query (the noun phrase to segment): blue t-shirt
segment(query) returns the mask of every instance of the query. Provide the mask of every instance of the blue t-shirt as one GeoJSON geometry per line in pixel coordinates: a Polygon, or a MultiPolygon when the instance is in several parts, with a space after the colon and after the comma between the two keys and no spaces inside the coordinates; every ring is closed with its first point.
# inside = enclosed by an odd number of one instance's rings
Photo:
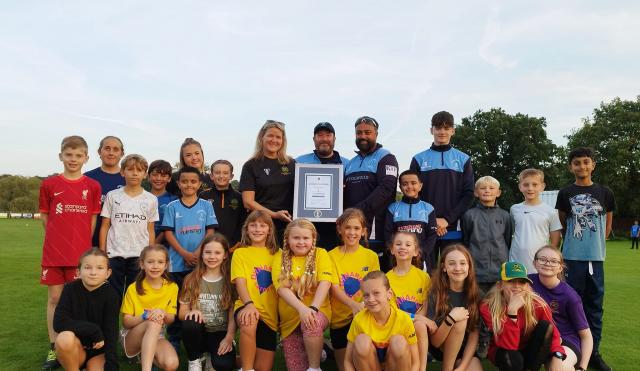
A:
{"type": "Polygon", "coordinates": [[[156,236],[163,230],[161,228],[165,211],[169,203],[177,199],[178,197],[166,191],[164,194],[157,196],[158,202],[158,210],[159,220],[155,223],[154,227],[156,236]]]}
{"type": "Polygon", "coordinates": [[[633,225],[631,228],[631,236],[632,238],[636,238],[640,236],[640,225],[633,225]]]}
{"type": "MultiPolygon", "coordinates": [[[[207,229],[212,229],[218,227],[218,222],[211,203],[199,198],[192,206],[187,206],[179,199],[173,201],[168,204],[165,211],[162,224],[162,230],[171,230],[182,247],[191,253],[196,250],[204,238],[207,229]]],[[[169,250],[170,260],[169,272],[182,272],[192,269],[186,265],[183,258],[172,246],[169,250]]]]}
{"type": "Polygon", "coordinates": [[[560,190],[557,197],[556,208],[566,214],[566,230],[563,242],[563,257],[568,260],[587,261],[605,261],[605,251],[606,243],[605,238],[607,213],[615,211],[616,206],[613,194],[609,188],[596,184],[588,186],[580,186],[573,184],[560,190]]]}
{"type": "MultiPolygon", "coordinates": [[[[101,201],[101,205],[103,204],[106,198],[106,194],[111,191],[124,186],[125,184],[125,179],[119,172],[114,174],[108,173],[102,170],[100,166],[94,169],[86,172],[83,174],[97,181],[101,186],[102,190],[101,201]]],[[[102,217],[98,215],[95,229],[92,240],[92,246],[99,246],[99,232],[101,227],[102,217]]]]}

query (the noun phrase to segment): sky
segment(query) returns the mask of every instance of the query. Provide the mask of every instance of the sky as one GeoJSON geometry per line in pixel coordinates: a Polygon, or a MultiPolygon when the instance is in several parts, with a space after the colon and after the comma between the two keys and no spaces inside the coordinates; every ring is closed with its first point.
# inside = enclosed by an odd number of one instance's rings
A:
{"type": "Polygon", "coordinates": [[[100,165],[96,147],[103,136],[116,135],[123,139],[126,153],[140,153],[150,161],[159,159],[178,162],[179,146],[187,136],[202,142],[206,164],[223,157],[236,165],[236,173],[253,152],[256,134],[267,118],[285,122],[290,156],[311,152],[314,125],[329,120],[337,130],[336,150],[350,159],[354,154],[354,121],[361,115],[374,116],[380,124],[378,141],[397,156],[401,171],[407,168],[413,155],[429,147],[433,138],[428,132],[431,115],[444,109],[454,114],[457,121],[477,111],[500,107],[510,114],[520,113],[546,118],[548,137],[558,144],[566,143],[564,136],[580,126],[597,106],[616,97],[633,100],[640,92],[640,47],[640,1],[487,1],[453,2],[431,1],[319,1],[240,2],[222,1],[101,1],[23,1],[3,3],[0,15],[0,174],[47,175],[63,169],[57,157],[63,136],[78,134],[88,140],[90,157],[86,171],[100,165]]]}

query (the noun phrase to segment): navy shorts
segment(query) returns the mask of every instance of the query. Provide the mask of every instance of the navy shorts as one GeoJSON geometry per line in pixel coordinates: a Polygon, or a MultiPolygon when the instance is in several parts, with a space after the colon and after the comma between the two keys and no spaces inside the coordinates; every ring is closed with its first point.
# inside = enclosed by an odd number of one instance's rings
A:
{"type": "MultiPolygon", "coordinates": [[[[277,333],[261,320],[258,320],[256,332],[256,347],[264,350],[271,351],[275,352],[277,347],[277,333]]],[[[237,324],[237,316],[239,312],[244,307],[239,307],[234,313],[234,318],[237,324]]]]}

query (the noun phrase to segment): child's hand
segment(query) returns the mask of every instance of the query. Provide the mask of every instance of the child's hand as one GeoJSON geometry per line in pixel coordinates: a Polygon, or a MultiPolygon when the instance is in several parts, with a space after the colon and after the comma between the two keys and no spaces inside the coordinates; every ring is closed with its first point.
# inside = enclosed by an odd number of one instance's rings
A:
{"type": "Polygon", "coordinates": [[[185,315],[185,320],[191,320],[198,323],[203,323],[203,317],[201,311],[195,309],[190,311],[185,315]]]}
{"type": "Polygon", "coordinates": [[[434,334],[437,330],[438,329],[438,325],[432,320],[428,318],[426,318],[425,321],[426,326],[428,331],[430,335],[434,334]]]}
{"type": "Polygon", "coordinates": [[[449,313],[449,314],[453,319],[456,322],[458,322],[469,318],[469,313],[467,309],[463,307],[454,307],[449,313]]]}
{"type": "Polygon", "coordinates": [[[316,317],[315,318],[316,313],[314,310],[308,307],[306,307],[299,311],[299,313],[300,319],[302,324],[306,327],[311,330],[315,330],[316,329],[318,325],[316,317]]]}
{"type": "Polygon", "coordinates": [[[364,305],[363,303],[353,302],[355,303],[351,305],[351,309],[354,316],[360,311],[364,309],[364,305]]]}
{"type": "Polygon", "coordinates": [[[258,322],[260,316],[258,311],[253,304],[249,304],[239,311],[238,318],[240,325],[244,326],[253,325],[258,322]]]}
{"type": "Polygon", "coordinates": [[[158,323],[161,324],[163,323],[165,315],[164,311],[160,309],[153,309],[148,312],[148,314],[147,319],[158,323]]]}
{"type": "Polygon", "coordinates": [[[218,355],[222,355],[227,353],[233,350],[233,337],[227,336],[221,340],[217,352],[218,355]]]}
{"type": "Polygon", "coordinates": [[[183,258],[185,262],[185,264],[192,267],[197,265],[198,261],[198,258],[194,253],[188,252],[183,255],[183,258]]]}
{"type": "Polygon", "coordinates": [[[96,349],[101,349],[104,345],[104,341],[102,341],[94,343],[92,348],[98,350],[96,349]]]}
{"type": "Polygon", "coordinates": [[[517,314],[518,310],[523,307],[525,303],[524,300],[524,294],[525,293],[521,292],[517,294],[513,294],[509,295],[508,300],[508,305],[507,312],[510,314],[517,314]]]}
{"type": "Polygon", "coordinates": [[[436,222],[437,226],[436,232],[437,236],[441,237],[445,235],[447,232],[448,222],[443,218],[436,218],[436,222]]]}

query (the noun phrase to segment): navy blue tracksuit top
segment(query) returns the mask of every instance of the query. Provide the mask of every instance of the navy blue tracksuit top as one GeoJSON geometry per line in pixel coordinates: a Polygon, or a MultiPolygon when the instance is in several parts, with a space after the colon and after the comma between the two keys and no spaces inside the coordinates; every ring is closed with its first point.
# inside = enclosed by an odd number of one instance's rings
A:
{"type": "Polygon", "coordinates": [[[359,152],[345,165],[345,174],[344,205],[345,209],[353,207],[361,209],[366,217],[371,240],[383,240],[385,215],[388,205],[395,201],[398,168],[398,164],[395,156],[378,144],[373,152],[363,155],[359,152]]]}
{"type": "Polygon", "coordinates": [[[403,196],[401,200],[393,203],[388,207],[385,223],[385,236],[387,244],[391,243],[392,235],[397,232],[410,232],[416,235],[422,255],[423,260],[427,257],[432,255],[432,251],[434,247],[436,239],[436,219],[433,206],[417,198],[410,198],[403,196]]]}

